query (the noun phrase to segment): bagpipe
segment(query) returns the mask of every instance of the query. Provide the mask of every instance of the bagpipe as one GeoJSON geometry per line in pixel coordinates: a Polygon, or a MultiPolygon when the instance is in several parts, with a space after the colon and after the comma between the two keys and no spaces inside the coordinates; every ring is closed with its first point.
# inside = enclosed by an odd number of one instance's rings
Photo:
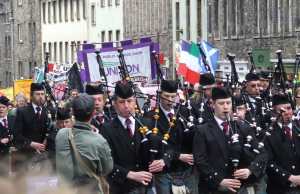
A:
{"type": "MultiPolygon", "coordinates": [[[[236,69],[234,60],[236,55],[229,53],[228,52],[227,57],[230,62],[231,66],[231,72],[230,81],[227,85],[227,89],[232,92],[231,93],[233,97],[232,100],[232,114],[226,113],[226,119],[229,124],[229,132],[230,136],[228,141],[229,145],[230,155],[230,160],[234,170],[238,169],[242,159],[243,162],[248,161],[249,165],[257,155],[263,152],[264,146],[263,141],[264,143],[265,136],[269,134],[268,130],[262,130],[261,123],[257,119],[266,115],[266,104],[261,100],[257,99],[257,111],[255,112],[251,111],[252,108],[248,97],[242,87],[242,83],[239,82],[239,78],[236,69]],[[246,109],[250,116],[250,121],[245,120],[237,117],[237,98],[235,97],[240,97],[245,103],[246,109]],[[240,130],[243,128],[252,128],[256,133],[250,133],[246,134],[240,130]],[[264,136],[259,142],[255,135],[259,134],[264,136]]],[[[255,72],[255,65],[252,59],[251,72],[255,72]]]]}
{"type": "Polygon", "coordinates": [[[105,72],[103,63],[100,53],[100,51],[97,51],[95,52],[96,56],[96,60],[99,66],[99,70],[100,76],[104,78],[104,80],[106,91],[105,89],[106,99],[105,106],[107,110],[108,118],[113,118],[112,109],[111,111],[112,105],[112,100],[110,96],[108,82],[107,77],[105,72]]]}
{"type": "Polygon", "coordinates": [[[46,137],[48,137],[50,132],[49,130],[51,129],[51,125],[53,125],[56,119],[57,109],[59,106],[57,101],[54,96],[50,85],[47,78],[48,69],[49,57],[50,56],[48,52],[45,53],[44,70],[44,79],[42,83],[44,87],[46,92],[46,96],[50,97],[49,98],[44,105],[45,108],[47,113],[47,132],[46,137]]]}
{"type": "Polygon", "coordinates": [[[274,85],[273,91],[280,94],[287,95],[291,104],[293,109],[295,109],[295,104],[294,100],[292,96],[292,92],[289,87],[290,87],[286,72],[283,64],[282,57],[282,50],[277,50],[276,53],[278,60],[278,62],[276,63],[273,75],[274,85]]]}

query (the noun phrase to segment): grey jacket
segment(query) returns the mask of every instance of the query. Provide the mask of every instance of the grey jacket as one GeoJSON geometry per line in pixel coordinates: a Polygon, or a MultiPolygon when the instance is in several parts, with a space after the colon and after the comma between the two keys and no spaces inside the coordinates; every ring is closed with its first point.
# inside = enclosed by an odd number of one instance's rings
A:
{"type": "MultiPolygon", "coordinates": [[[[113,168],[113,161],[110,148],[106,140],[99,134],[92,132],[89,124],[81,122],[76,122],[73,128],[74,140],[76,147],[79,152],[81,156],[85,161],[94,171],[98,175],[104,176],[111,172],[113,168]]],[[[59,180],[61,184],[66,183],[71,183],[75,175],[75,170],[74,166],[76,163],[76,176],[82,176],[87,174],[80,168],[80,164],[73,161],[74,155],[72,156],[68,137],[69,135],[69,130],[70,129],[66,128],[59,130],[59,131],[56,137],[56,158],[57,172],[59,180]]]]}

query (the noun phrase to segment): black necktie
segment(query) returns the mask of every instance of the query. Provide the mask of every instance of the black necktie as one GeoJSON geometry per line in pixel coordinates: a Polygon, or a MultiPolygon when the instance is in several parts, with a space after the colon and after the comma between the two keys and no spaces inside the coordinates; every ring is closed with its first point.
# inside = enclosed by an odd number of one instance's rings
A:
{"type": "Polygon", "coordinates": [[[103,124],[104,118],[104,116],[103,116],[97,115],[99,116],[96,116],[97,121],[101,124],[103,124]]]}
{"type": "Polygon", "coordinates": [[[228,135],[229,131],[229,123],[228,122],[224,122],[220,125],[222,125],[224,134],[227,135],[228,135]]]}
{"type": "Polygon", "coordinates": [[[39,119],[41,115],[41,109],[38,105],[38,107],[36,107],[36,113],[39,119]]]}
{"type": "Polygon", "coordinates": [[[169,114],[168,112],[168,117],[170,121],[173,119],[174,114],[170,112],[169,114]]]}
{"type": "Polygon", "coordinates": [[[133,137],[133,133],[131,129],[131,123],[132,123],[130,119],[128,117],[125,122],[127,131],[129,136],[129,137],[133,137]]]}
{"type": "Polygon", "coordinates": [[[285,127],[284,128],[284,132],[287,137],[291,140],[292,140],[292,133],[291,129],[287,126],[285,127]]]}

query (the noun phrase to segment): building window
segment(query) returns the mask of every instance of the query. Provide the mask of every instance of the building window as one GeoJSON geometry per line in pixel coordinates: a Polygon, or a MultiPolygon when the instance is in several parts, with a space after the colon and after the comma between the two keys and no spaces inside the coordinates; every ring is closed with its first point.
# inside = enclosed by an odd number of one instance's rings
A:
{"type": "Polygon", "coordinates": [[[108,40],[109,42],[113,41],[113,31],[108,31],[108,40]]]}
{"type": "Polygon", "coordinates": [[[68,59],[69,61],[69,50],[68,46],[69,48],[68,42],[65,42],[65,64],[68,64],[69,63],[68,59]]]}
{"type": "Polygon", "coordinates": [[[65,21],[66,23],[68,20],[68,1],[70,0],[65,0],[64,5],[65,21]]]}
{"type": "Polygon", "coordinates": [[[6,52],[4,54],[5,58],[10,58],[11,56],[11,37],[9,36],[5,36],[5,48],[6,48],[4,52],[6,52]]]}
{"type": "Polygon", "coordinates": [[[219,37],[219,0],[215,0],[214,5],[214,20],[215,20],[214,22],[215,26],[214,24],[214,29],[215,37],[219,37]]]}
{"type": "Polygon", "coordinates": [[[80,20],[80,1],[78,0],[76,0],[76,8],[77,20],[80,20]]]}
{"type": "Polygon", "coordinates": [[[36,44],[36,24],[34,21],[32,24],[32,42],[34,48],[36,44]]]}
{"type": "Polygon", "coordinates": [[[29,39],[28,39],[30,43],[32,42],[31,38],[32,40],[32,24],[30,21],[28,24],[28,35],[29,39]]]}
{"type": "Polygon", "coordinates": [[[57,59],[57,44],[58,43],[54,42],[53,49],[53,61],[55,61],[56,63],[57,59]]]}
{"type": "Polygon", "coordinates": [[[28,23],[28,37],[29,37],[28,39],[31,44],[35,46],[35,22],[31,23],[32,22],[28,23]]]}
{"type": "Polygon", "coordinates": [[[176,27],[176,41],[179,41],[180,39],[180,32],[181,34],[180,27],[180,3],[178,2],[176,2],[175,7],[176,27]]]}
{"type": "Polygon", "coordinates": [[[95,5],[91,5],[91,23],[92,25],[96,25],[96,14],[95,5]]]}
{"type": "Polygon", "coordinates": [[[292,0],[285,0],[284,3],[284,14],[285,12],[284,17],[284,26],[285,32],[291,32],[292,30],[292,0]]]}
{"type": "Polygon", "coordinates": [[[51,2],[48,2],[48,23],[51,23],[51,2]]]}
{"type": "Polygon", "coordinates": [[[23,43],[22,32],[22,26],[23,25],[19,24],[17,26],[18,33],[18,37],[19,43],[23,43]]]}
{"type": "Polygon", "coordinates": [[[263,35],[267,35],[268,33],[268,22],[269,24],[268,19],[269,12],[268,1],[270,0],[265,0],[267,1],[262,1],[259,6],[261,7],[260,10],[260,17],[261,15],[260,23],[261,21],[259,28],[259,32],[263,34],[263,35]]]}
{"type": "Polygon", "coordinates": [[[59,61],[61,63],[63,63],[63,42],[59,42],[59,58],[60,56],[59,61]]]}
{"type": "Polygon", "coordinates": [[[116,30],[116,41],[120,41],[120,30],[116,30]]]}
{"type": "Polygon", "coordinates": [[[224,0],[223,2],[223,6],[222,6],[224,10],[223,11],[224,15],[223,16],[223,36],[226,37],[228,36],[228,26],[227,28],[228,24],[227,26],[228,22],[228,2],[224,0]]]}
{"type": "Polygon", "coordinates": [[[45,1],[42,5],[42,12],[43,22],[45,25],[46,21],[46,4],[45,1]]]}
{"type": "Polygon", "coordinates": [[[115,5],[118,6],[120,5],[120,0],[115,0],[115,5]]]}
{"type": "Polygon", "coordinates": [[[32,62],[30,60],[29,65],[28,77],[31,78],[32,78],[32,62]]]}
{"type": "Polygon", "coordinates": [[[296,28],[298,28],[299,30],[300,26],[300,1],[296,1],[296,13],[295,24],[296,28]]]}
{"type": "Polygon", "coordinates": [[[101,6],[102,8],[105,7],[105,0],[101,0],[101,6]]]}
{"type": "Polygon", "coordinates": [[[56,16],[56,1],[54,1],[52,2],[53,8],[53,21],[55,24],[57,20],[55,19],[57,19],[56,16]]]}
{"type": "Polygon", "coordinates": [[[108,0],[108,6],[112,6],[112,0],[108,0]]]}
{"type": "Polygon", "coordinates": [[[77,41],[76,50],[77,52],[77,50],[81,50],[81,42],[79,41],[77,41]]]}
{"type": "Polygon", "coordinates": [[[237,0],[232,0],[232,12],[231,17],[232,15],[231,21],[232,19],[232,26],[231,24],[232,29],[231,34],[232,36],[236,36],[237,34],[237,0]]]}
{"type": "Polygon", "coordinates": [[[101,42],[105,42],[105,31],[102,31],[101,34],[101,42]]]}
{"type": "Polygon", "coordinates": [[[48,46],[49,60],[52,61],[52,45],[49,41],[48,46]]]}
{"type": "Polygon", "coordinates": [[[244,35],[244,0],[239,0],[239,9],[238,9],[240,14],[239,17],[240,20],[239,25],[239,35],[244,35]]]}
{"type": "Polygon", "coordinates": [[[47,44],[45,43],[43,43],[43,55],[45,55],[47,51],[47,44]]]}
{"type": "Polygon", "coordinates": [[[75,55],[74,56],[75,51],[74,47],[75,49],[75,43],[76,45],[75,41],[72,41],[71,44],[71,61],[69,62],[73,63],[75,59],[74,57],[75,55]]]}
{"type": "Polygon", "coordinates": [[[254,5],[253,3],[254,9],[253,8],[254,12],[254,34],[257,35],[259,34],[259,12],[260,14],[259,8],[259,4],[258,0],[254,0],[254,5]]]}
{"type": "Polygon", "coordinates": [[[23,71],[23,65],[22,61],[18,61],[18,74],[20,79],[22,77],[24,72],[23,71]]]}
{"type": "Polygon", "coordinates": [[[187,25],[187,32],[186,36],[187,40],[190,40],[190,0],[186,0],[186,15],[187,19],[186,17],[187,25]]]}
{"type": "Polygon", "coordinates": [[[213,24],[212,18],[213,20],[212,15],[212,5],[210,4],[208,4],[208,32],[210,36],[212,32],[212,22],[213,24]]]}
{"type": "Polygon", "coordinates": [[[202,16],[202,12],[201,8],[202,10],[201,2],[202,2],[201,0],[197,0],[197,19],[198,17],[197,22],[197,33],[198,37],[202,37],[202,20],[201,22],[202,16]]]}
{"type": "Polygon", "coordinates": [[[62,22],[62,0],[59,0],[58,3],[58,8],[59,6],[58,10],[59,8],[59,22],[62,22]]]}
{"type": "Polygon", "coordinates": [[[86,1],[84,0],[82,2],[82,9],[83,13],[82,11],[83,15],[83,18],[86,19],[86,1]]]}
{"type": "Polygon", "coordinates": [[[70,0],[70,9],[71,21],[74,21],[74,1],[72,0],[70,0]]]}

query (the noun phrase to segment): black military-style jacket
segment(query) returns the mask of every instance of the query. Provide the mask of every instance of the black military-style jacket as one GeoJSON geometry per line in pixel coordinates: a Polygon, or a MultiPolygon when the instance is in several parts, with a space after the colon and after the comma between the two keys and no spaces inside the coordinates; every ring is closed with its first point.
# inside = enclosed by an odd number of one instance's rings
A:
{"type": "MultiPolygon", "coordinates": [[[[186,170],[190,165],[179,160],[180,154],[192,154],[194,133],[196,129],[196,126],[192,127],[187,127],[187,122],[189,113],[187,108],[183,106],[179,107],[175,109],[175,112],[178,111],[177,117],[175,123],[175,127],[171,129],[170,134],[170,139],[166,142],[169,144],[161,146],[163,150],[161,150],[157,159],[163,159],[166,165],[164,172],[180,172],[186,170]]],[[[169,123],[168,119],[160,107],[159,115],[159,119],[157,123],[158,132],[158,136],[160,136],[163,140],[163,136],[169,128],[169,123]]],[[[143,115],[147,118],[152,119],[153,123],[150,125],[154,126],[154,122],[153,115],[155,115],[155,111],[151,111],[143,115]]]]}
{"type": "Polygon", "coordinates": [[[257,147],[257,143],[253,134],[252,134],[250,129],[239,123],[237,123],[236,130],[238,130],[239,138],[239,143],[232,145],[231,146],[229,137],[225,136],[222,130],[218,125],[215,119],[200,126],[194,137],[194,148],[193,146],[194,162],[200,177],[199,184],[199,190],[203,192],[208,192],[217,191],[220,183],[223,179],[232,178],[234,168],[233,167],[232,159],[237,158],[240,160],[236,169],[247,168],[251,171],[251,175],[247,180],[243,181],[243,184],[251,184],[263,176],[267,162],[267,155],[263,148],[258,153],[254,153],[253,149],[249,150],[245,147],[247,136],[252,136],[253,140],[251,144],[253,148],[257,147]]]}
{"type": "Polygon", "coordinates": [[[13,137],[12,130],[14,122],[14,117],[12,116],[7,116],[8,127],[3,126],[1,122],[0,123],[0,139],[7,138],[11,141],[10,142],[6,144],[2,144],[0,141],[0,155],[7,154],[9,152],[9,148],[12,143],[12,141],[11,143],[13,137]]]}
{"type": "MultiPolygon", "coordinates": [[[[104,124],[101,129],[100,132],[107,141],[109,145],[111,150],[114,163],[113,169],[107,178],[113,193],[125,193],[130,191],[138,187],[142,186],[141,184],[128,179],[127,180],[127,175],[129,171],[140,171],[144,170],[147,171],[147,169],[143,168],[143,159],[140,155],[143,136],[138,129],[140,126],[139,122],[135,121],[135,132],[133,136],[134,137],[130,137],[127,130],[123,126],[121,122],[117,117],[112,120],[104,124]]],[[[148,125],[147,121],[142,120],[141,122],[147,126],[148,125]]]]}
{"type": "Polygon", "coordinates": [[[32,104],[30,104],[26,106],[21,108],[19,108],[18,107],[13,131],[14,133],[14,138],[16,146],[19,150],[29,152],[35,152],[35,150],[29,146],[32,141],[42,143],[45,139],[48,131],[49,123],[47,112],[45,108],[42,109],[41,114],[40,116],[36,115],[33,107],[32,104]]]}
{"type": "MultiPolygon", "coordinates": [[[[267,169],[267,173],[269,178],[267,191],[271,193],[283,193],[289,190],[294,188],[290,181],[288,181],[290,175],[300,175],[300,134],[299,121],[294,121],[292,124],[292,139],[291,141],[282,128],[277,124],[275,124],[274,128],[270,136],[267,137],[266,142],[266,146],[269,156],[269,160],[267,169]]],[[[298,187],[299,191],[300,189],[299,185],[298,187]]]]}

